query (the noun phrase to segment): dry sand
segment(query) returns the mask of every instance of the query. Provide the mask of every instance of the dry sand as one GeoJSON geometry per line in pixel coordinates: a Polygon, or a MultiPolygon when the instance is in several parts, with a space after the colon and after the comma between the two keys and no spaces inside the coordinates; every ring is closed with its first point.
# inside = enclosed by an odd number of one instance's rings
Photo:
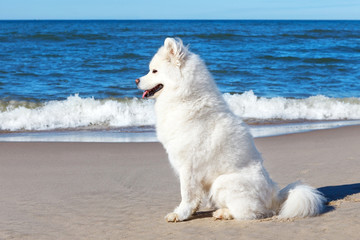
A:
{"type": "Polygon", "coordinates": [[[209,212],[203,212],[190,221],[175,223],[168,223],[162,218],[180,202],[179,184],[169,165],[165,151],[159,143],[0,143],[0,239],[291,239],[359,239],[360,217],[360,126],[337,128],[290,135],[256,139],[256,143],[265,158],[265,164],[272,177],[281,187],[300,179],[322,190],[331,201],[326,213],[318,217],[280,221],[275,218],[255,221],[214,221],[209,212]]]}

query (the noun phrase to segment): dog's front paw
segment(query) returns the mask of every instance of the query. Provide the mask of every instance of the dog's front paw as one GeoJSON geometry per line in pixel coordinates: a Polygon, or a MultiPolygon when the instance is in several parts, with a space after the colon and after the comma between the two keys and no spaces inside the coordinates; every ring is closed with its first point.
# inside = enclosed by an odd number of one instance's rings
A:
{"type": "Polygon", "coordinates": [[[181,221],[179,218],[178,214],[173,212],[171,213],[170,213],[165,216],[165,220],[168,222],[176,222],[181,221]]]}

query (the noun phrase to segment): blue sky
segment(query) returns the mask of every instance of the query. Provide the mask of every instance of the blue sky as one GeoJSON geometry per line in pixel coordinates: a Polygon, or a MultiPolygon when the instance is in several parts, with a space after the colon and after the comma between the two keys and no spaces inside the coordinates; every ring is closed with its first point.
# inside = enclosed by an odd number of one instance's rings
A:
{"type": "Polygon", "coordinates": [[[215,0],[127,0],[129,1],[121,0],[0,0],[0,19],[360,19],[360,0],[215,0]]]}

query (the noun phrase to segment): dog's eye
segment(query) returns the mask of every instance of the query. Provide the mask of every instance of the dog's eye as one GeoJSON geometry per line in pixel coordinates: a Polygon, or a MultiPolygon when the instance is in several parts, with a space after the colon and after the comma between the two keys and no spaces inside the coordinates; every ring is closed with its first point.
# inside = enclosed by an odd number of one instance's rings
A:
{"type": "Polygon", "coordinates": [[[152,73],[154,73],[154,74],[158,72],[155,68],[154,70],[153,68],[152,73]]]}

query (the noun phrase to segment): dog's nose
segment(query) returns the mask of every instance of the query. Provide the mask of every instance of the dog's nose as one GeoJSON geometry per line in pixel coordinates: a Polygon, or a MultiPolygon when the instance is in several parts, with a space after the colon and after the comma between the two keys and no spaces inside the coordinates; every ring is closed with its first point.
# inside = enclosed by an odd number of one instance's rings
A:
{"type": "Polygon", "coordinates": [[[137,86],[140,82],[140,79],[136,79],[135,82],[137,86]]]}

